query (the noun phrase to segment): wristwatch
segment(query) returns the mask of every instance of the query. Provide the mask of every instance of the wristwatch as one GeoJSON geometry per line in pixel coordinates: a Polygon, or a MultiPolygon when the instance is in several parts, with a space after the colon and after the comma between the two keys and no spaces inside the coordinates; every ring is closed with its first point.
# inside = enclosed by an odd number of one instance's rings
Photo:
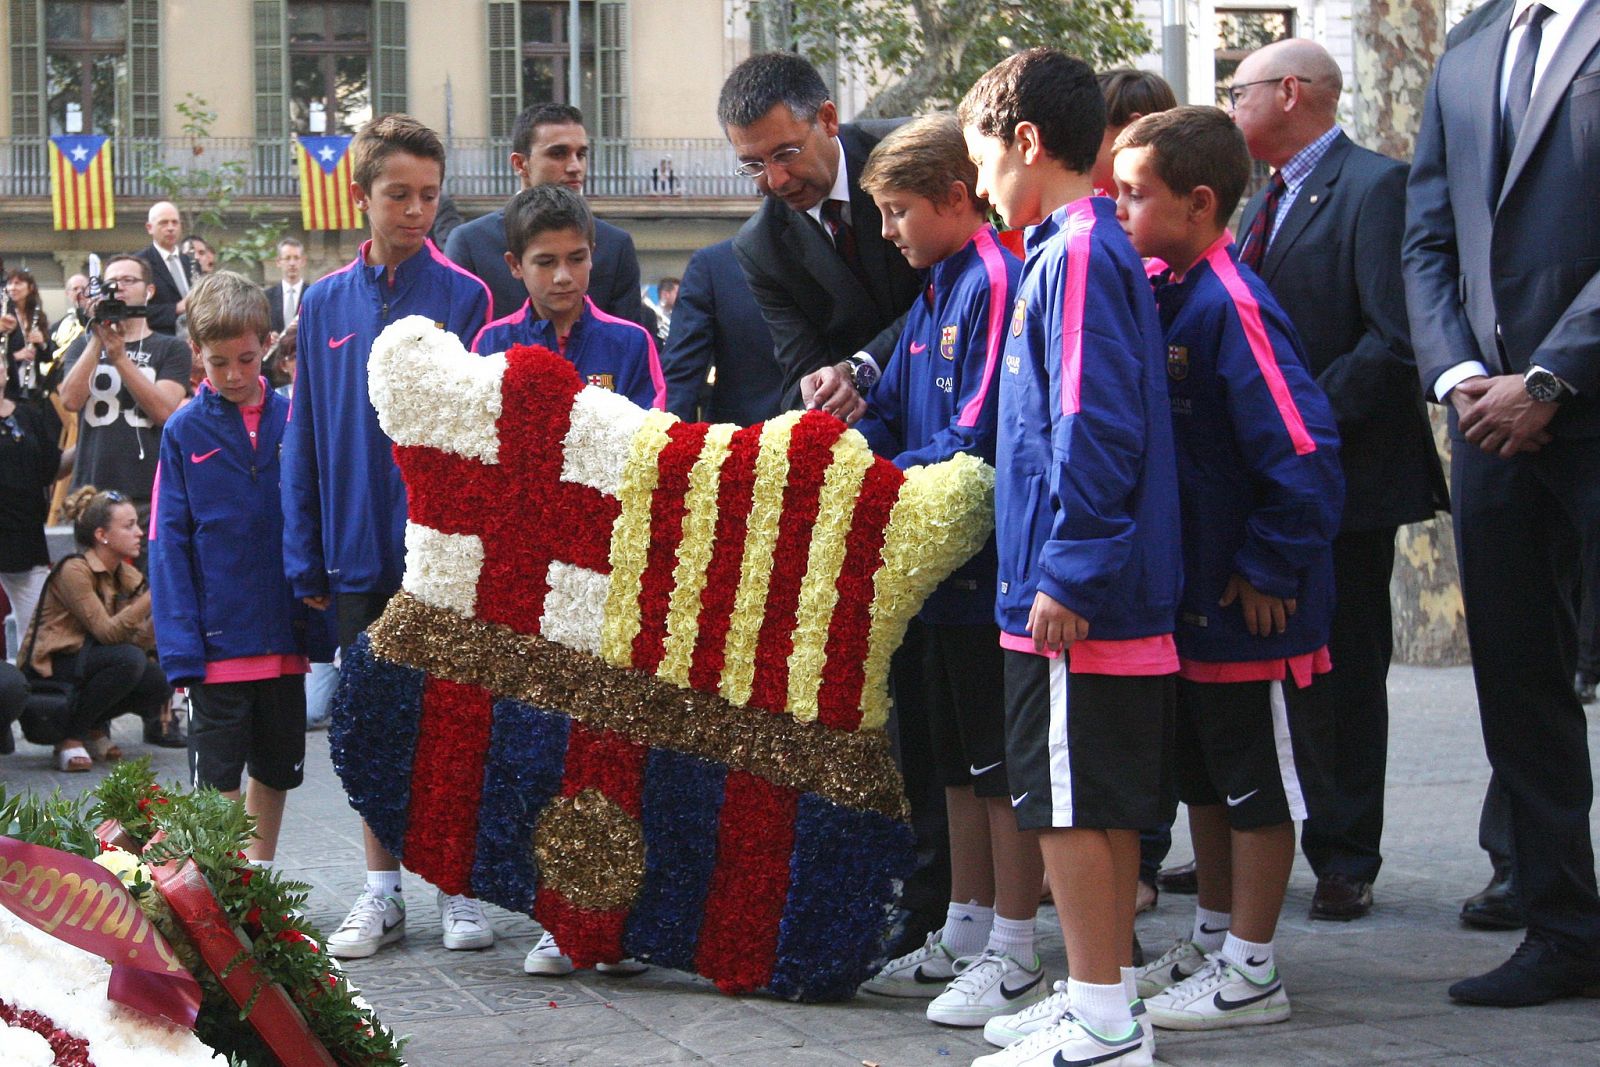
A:
{"type": "Polygon", "coordinates": [[[1558,403],[1573,395],[1570,387],[1551,371],[1538,365],[1529,366],[1523,377],[1525,388],[1528,394],[1533,400],[1544,403],[1558,403]]]}
{"type": "Polygon", "coordinates": [[[857,393],[864,397],[880,379],[880,373],[877,367],[871,360],[860,354],[856,354],[843,361],[851,378],[852,383],[857,393]]]}

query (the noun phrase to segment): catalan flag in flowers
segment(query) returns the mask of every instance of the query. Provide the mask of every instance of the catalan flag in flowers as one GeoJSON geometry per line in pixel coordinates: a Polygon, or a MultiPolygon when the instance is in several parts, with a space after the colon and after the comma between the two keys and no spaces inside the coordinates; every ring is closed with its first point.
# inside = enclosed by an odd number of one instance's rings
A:
{"type": "Polygon", "coordinates": [[[579,966],[631,957],[704,975],[730,994],[762,988],[804,1001],[848,998],[882,955],[898,885],[912,867],[913,838],[885,730],[888,660],[928,592],[983,544],[991,527],[993,471],[970,455],[902,473],[829,415],[790,413],[751,428],[684,423],[582,382],[569,362],[540,347],[474,357],[429,321],[412,317],[389,326],[372,349],[369,391],[407,482],[409,513],[404,589],[346,659],[336,706],[332,753],[352,802],[386,846],[438,886],[534,915],[579,966]]]}
{"type": "Polygon", "coordinates": [[[115,226],[112,163],[112,148],[109,137],[102,135],[63,135],[51,137],[48,150],[53,224],[55,230],[78,230],[111,229],[115,226]]]}
{"type": "Polygon", "coordinates": [[[297,139],[297,159],[301,192],[302,225],[307,230],[327,230],[358,229],[365,226],[364,215],[356,206],[350,192],[352,173],[349,149],[352,140],[351,136],[302,136],[297,139]]]}

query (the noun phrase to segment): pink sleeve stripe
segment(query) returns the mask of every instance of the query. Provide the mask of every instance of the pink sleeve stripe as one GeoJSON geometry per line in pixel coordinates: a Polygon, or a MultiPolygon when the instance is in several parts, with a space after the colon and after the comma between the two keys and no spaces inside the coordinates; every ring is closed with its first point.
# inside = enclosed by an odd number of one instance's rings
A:
{"type": "Polygon", "coordinates": [[[1067,216],[1064,228],[1067,248],[1062,316],[1061,391],[1062,415],[1068,416],[1077,414],[1081,407],[1081,391],[1083,332],[1092,227],[1095,222],[1092,206],[1085,200],[1074,206],[1067,216]]]}
{"type": "Polygon", "coordinates": [[[486,283],[476,275],[457,264],[444,255],[430,239],[425,238],[425,244],[433,260],[437,263],[471,280],[480,288],[485,298],[485,325],[486,327],[493,308],[492,295],[486,283]]]}
{"type": "Polygon", "coordinates": [[[152,542],[156,539],[159,497],[161,484],[162,466],[158,459],[157,466],[152,485],[146,542],[152,542]]]}
{"type": "Polygon", "coordinates": [[[655,392],[651,407],[655,410],[665,410],[666,384],[654,338],[648,330],[636,323],[609,314],[598,308],[589,297],[585,297],[585,301],[591,314],[599,321],[629,326],[640,331],[646,336],[648,351],[648,364],[650,375],[655,392]]]}
{"type": "Polygon", "coordinates": [[[1205,256],[1232,299],[1240,318],[1257,366],[1284,423],[1297,455],[1306,455],[1316,451],[1316,443],[1308,431],[1278,364],[1263,322],[1258,303],[1240,274],[1228,251],[1227,234],[1213,246],[1205,256]]]}
{"type": "Polygon", "coordinates": [[[992,226],[986,225],[978,230],[974,239],[977,251],[985,267],[989,289],[989,300],[985,364],[980,388],[971,398],[960,414],[958,425],[968,428],[976,425],[992,384],[1004,339],[1007,312],[1007,276],[1006,265],[992,226]]]}
{"type": "Polygon", "coordinates": [[[487,332],[497,327],[514,325],[524,320],[529,313],[530,301],[525,301],[516,311],[509,315],[487,323],[474,338],[469,349],[477,354],[479,343],[487,332]]]}

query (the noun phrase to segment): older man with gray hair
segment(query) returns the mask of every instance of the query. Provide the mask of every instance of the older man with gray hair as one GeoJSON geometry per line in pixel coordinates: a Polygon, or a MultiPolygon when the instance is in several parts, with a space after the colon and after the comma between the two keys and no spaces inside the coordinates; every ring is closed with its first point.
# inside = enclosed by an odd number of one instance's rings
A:
{"type": "Polygon", "coordinates": [[[1379,872],[1388,724],[1386,681],[1392,650],[1389,586],[1398,526],[1431,518],[1449,499],[1424,412],[1404,302],[1400,249],[1405,217],[1406,165],[1356,145],[1336,123],[1343,78],[1327,49],[1307,39],[1289,39],[1263,47],[1242,60],[1229,91],[1232,114],[1254,158],[1275,168],[1273,178],[1247,203],[1240,221],[1241,259],[1257,271],[1296,325],[1311,370],[1336,412],[1347,493],[1340,531],[1334,543],[1337,605],[1328,642],[1332,667],[1307,693],[1325,709],[1316,746],[1323,766],[1299,770],[1322,793],[1302,831],[1302,847],[1318,879],[1310,918],[1346,921],[1364,916],[1372,906],[1372,884],[1379,872]]]}
{"type": "Polygon", "coordinates": [[[153,243],[135,254],[148,265],[155,293],[148,302],[149,315],[148,324],[153,332],[170,335],[177,334],[178,317],[185,313],[185,301],[190,287],[200,276],[199,265],[193,256],[179,251],[183,232],[182,217],[177,206],[169,201],[161,201],[150,206],[145,227],[153,243]]]}

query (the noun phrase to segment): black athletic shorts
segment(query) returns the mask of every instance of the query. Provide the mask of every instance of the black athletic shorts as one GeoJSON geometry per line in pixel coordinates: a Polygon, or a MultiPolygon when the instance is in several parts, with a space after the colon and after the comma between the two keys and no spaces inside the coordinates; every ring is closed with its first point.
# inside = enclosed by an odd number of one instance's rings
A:
{"type": "Polygon", "coordinates": [[[394,592],[341,593],[334,596],[339,646],[341,650],[347,649],[359,635],[381,616],[394,594],[394,592]]]}
{"type": "Polygon", "coordinates": [[[998,626],[929,624],[914,618],[909,625],[902,651],[893,662],[893,685],[897,704],[915,701],[925,710],[939,785],[947,787],[971,786],[978,797],[1007,796],[1004,718],[1004,668],[998,626]]]}
{"type": "Polygon", "coordinates": [[[209,786],[224,792],[238,790],[247,765],[251,777],[272,789],[287,790],[297,787],[303,780],[306,726],[305,675],[295,674],[255,681],[200,684],[190,687],[189,760],[192,786],[209,786]]]}

